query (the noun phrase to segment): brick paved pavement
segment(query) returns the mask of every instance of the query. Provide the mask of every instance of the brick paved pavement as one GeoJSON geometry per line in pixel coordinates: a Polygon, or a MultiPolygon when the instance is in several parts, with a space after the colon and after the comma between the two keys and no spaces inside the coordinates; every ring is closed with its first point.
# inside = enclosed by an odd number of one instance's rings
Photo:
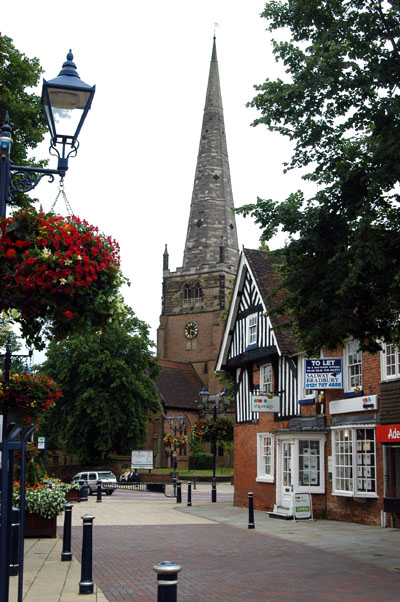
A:
{"type": "MultiPolygon", "coordinates": [[[[268,602],[314,602],[323,600],[329,602],[376,602],[380,599],[390,602],[400,601],[400,574],[330,553],[260,533],[255,530],[245,530],[225,524],[180,525],[94,526],[94,579],[110,602],[151,602],[156,600],[156,576],[151,567],[161,560],[171,560],[180,563],[183,569],[179,577],[178,602],[268,602]]],[[[73,527],[73,553],[80,560],[81,528],[73,527]]]]}

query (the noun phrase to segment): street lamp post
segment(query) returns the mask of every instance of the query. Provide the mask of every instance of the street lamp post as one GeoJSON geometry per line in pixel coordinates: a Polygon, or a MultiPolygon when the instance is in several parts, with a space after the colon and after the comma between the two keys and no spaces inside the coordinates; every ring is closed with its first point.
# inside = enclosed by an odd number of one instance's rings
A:
{"type": "Polygon", "coordinates": [[[58,76],[50,81],[43,80],[42,103],[48,127],[51,135],[50,154],[58,156],[58,164],[57,169],[52,169],[14,165],[10,159],[12,141],[8,113],[6,111],[5,120],[0,131],[0,217],[6,217],[6,207],[13,192],[20,192],[25,193],[33,190],[44,176],[48,176],[50,182],[54,181],[54,176],[58,175],[63,179],[68,169],[68,158],[76,155],[79,147],[78,137],[91,105],[95,91],[95,86],[91,87],[79,78],[71,50],[58,76]]]}
{"type": "MultiPolygon", "coordinates": [[[[12,132],[7,111],[3,125],[0,129],[0,218],[5,218],[7,206],[14,192],[26,193],[34,189],[43,177],[47,176],[50,182],[54,181],[54,176],[59,175],[62,181],[68,169],[68,158],[76,155],[79,147],[78,137],[92,102],[96,86],[91,87],[80,79],[70,50],[58,76],[50,81],[43,80],[42,103],[51,137],[50,154],[58,156],[57,169],[13,165],[10,157],[12,142],[12,132]]],[[[34,432],[36,426],[32,425],[23,431],[12,421],[8,422],[8,408],[4,408],[3,427],[0,446],[2,463],[1,474],[0,566],[0,602],[8,602],[9,592],[9,539],[12,501],[14,454],[18,451],[21,455],[20,524],[18,602],[22,602],[24,536],[25,476],[26,445],[28,437],[34,432]]],[[[9,340],[6,345],[5,364],[5,379],[9,379],[12,355],[9,340]]]]}
{"type": "Polygon", "coordinates": [[[169,422],[170,432],[174,431],[174,442],[171,446],[171,457],[173,466],[173,479],[174,497],[176,496],[177,470],[177,461],[176,454],[177,452],[175,443],[177,434],[177,427],[179,427],[179,434],[182,434],[182,428],[185,420],[184,415],[180,414],[176,417],[171,414],[166,418],[169,422]]]}
{"type": "MultiPolygon", "coordinates": [[[[200,400],[196,402],[200,410],[200,415],[204,416],[207,410],[211,410],[214,424],[216,423],[218,413],[222,412],[226,412],[227,406],[225,401],[227,393],[226,389],[217,395],[211,396],[206,387],[204,386],[202,390],[199,394],[200,400]],[[222,408],[219,404],[222,398],[224,400],[222,408]],[[212,405],[208,404],[212,403],[212,405]]],[[[217,501],[216,476],[216,449],[217,443],[216,434],[214,428],[212,439],[213,469],[211,497],[211,502],[214,503],[217,501]]]]}

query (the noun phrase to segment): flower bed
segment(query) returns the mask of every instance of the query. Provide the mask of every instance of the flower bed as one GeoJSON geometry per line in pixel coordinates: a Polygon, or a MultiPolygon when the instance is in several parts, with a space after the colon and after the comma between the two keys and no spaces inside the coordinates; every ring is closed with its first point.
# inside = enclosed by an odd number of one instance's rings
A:
{"type": "Polygon", "coordinates": [[[19,324],[24,338],[39,349],[44,347],[43,334],[62,338],[73,330],[91,327],[101,328],[118,309],[120,301],[118,291],[124,280],[119,267],[119,248],[117,243],[109,237],[99,233],[97,228],[74,216],[64,218],[52,213],[37,212],[32,206],[17,210],[10,218],[0,218],[0,289],[1,309],[7,311],[19,324]]]}
{"type": "MultiPolygon", "coordinates": [[[[37,483],[32,486],[26,486],[25,507],[26,513],[37,514],[45,518],[51,518],[55,517],[63,512],[66,501],[66,492],[75,488],[79,488],[79,484],[66,484],[57,479],[43,478],[40,483],[37,483]]],[[[13,506],[20,507],[20,482],[15,480],[13,490],[13,506]]]]}

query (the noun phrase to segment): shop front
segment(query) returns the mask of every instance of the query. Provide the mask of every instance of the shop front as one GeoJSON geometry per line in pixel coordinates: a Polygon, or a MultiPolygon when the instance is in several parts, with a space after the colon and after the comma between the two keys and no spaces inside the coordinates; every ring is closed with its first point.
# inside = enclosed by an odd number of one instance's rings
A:
{"type": "Polygon", "coordinates": [[[385,526],[400,527],[400,424],[389,424],[387,425],[377,425],[376,432],[377,442],[382,443],[383,447],[384,479],[384,513],[391,515],[391,524],[385,515],[385,526]]]}

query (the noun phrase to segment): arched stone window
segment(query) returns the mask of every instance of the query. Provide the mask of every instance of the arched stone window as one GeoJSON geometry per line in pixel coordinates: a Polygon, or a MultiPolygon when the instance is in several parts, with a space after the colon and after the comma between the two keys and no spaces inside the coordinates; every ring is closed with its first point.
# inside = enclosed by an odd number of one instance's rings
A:
{"type": "Polygon", "coordinates": [[[197,282],[194,286],[194,296],[195,300],[201,300],[203,296],[202,288],[200,284],[200,283],[197,282]]]}
{"type": "Polygon", "coordinates": [[[188,304],[191,303],[192,299],[192,289],[188,283],[186,283],[183,288],[183,301],[188,304]]]}

